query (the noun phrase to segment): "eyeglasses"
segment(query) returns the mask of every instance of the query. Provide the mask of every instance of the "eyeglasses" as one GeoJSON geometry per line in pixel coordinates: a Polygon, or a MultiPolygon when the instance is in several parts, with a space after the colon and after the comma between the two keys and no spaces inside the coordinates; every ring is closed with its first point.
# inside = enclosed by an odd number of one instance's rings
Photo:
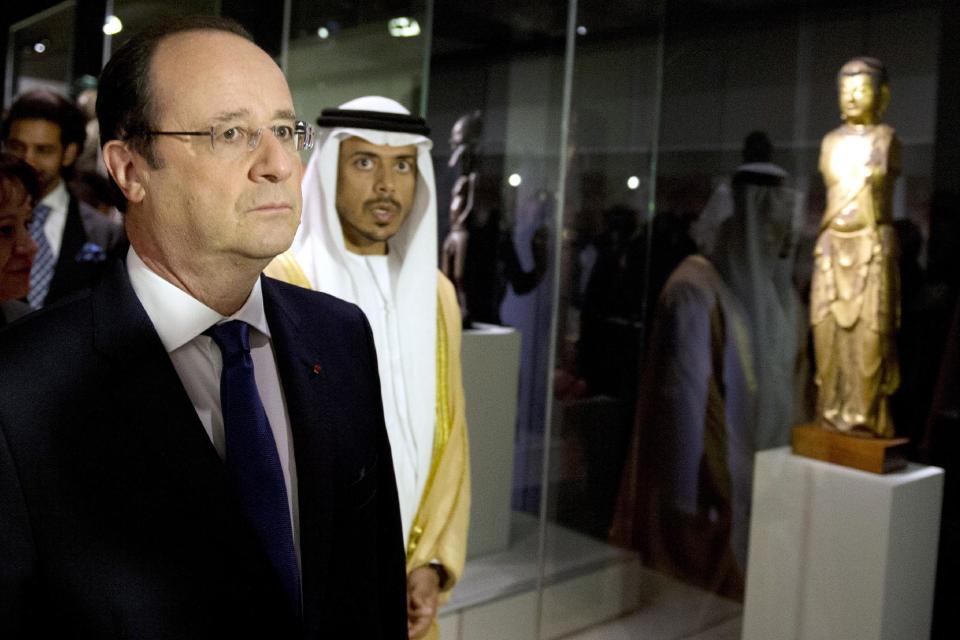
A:
{"type": "Polygon", "coordinates": [[[246,152],[251,152],[258,149],[264,130],[269,130],[280,143],[283,149],[291,153],[312,149],[315,138],[315,129],[304,121],[297,121],[292,125],[275,125],[268,127],[261,127],[252,130],[241,126],[222,127],[212,126],[206,131],[145,131],[144,135],[199,136],[209,136],[211,148],[216,156],[226,159],[238,158],[246,152]]]}

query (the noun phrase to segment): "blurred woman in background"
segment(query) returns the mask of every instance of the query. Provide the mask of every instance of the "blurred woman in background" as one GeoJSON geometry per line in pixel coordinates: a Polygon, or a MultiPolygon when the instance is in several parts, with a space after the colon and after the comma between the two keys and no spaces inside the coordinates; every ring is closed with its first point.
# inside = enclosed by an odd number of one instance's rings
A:
{"type": "Polygon", "coordinates": [[[21,300],[29,292],[30,272],[38,247],[27,230],[39,192],[39,184],[34,170],[25,162],[8,153],[0,152],[0,328],[29,312],[31,307],[21,300]]]}

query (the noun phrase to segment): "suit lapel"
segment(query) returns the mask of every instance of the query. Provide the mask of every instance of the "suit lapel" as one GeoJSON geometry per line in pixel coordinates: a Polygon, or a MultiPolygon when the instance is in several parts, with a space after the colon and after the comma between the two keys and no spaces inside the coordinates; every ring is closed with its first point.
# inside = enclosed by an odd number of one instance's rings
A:
{"type": "Polygon", "coordinates": [[[323,372],[322,354],[317,344],[319,339],[303,328],[311,325],[301,315],[303,310],[292,304],[279,293],[277,282],[262,277],[264,306],[291,427],[297,471],[300,539],[304,615],[306,628],[322,628],[329,621],[315,620],[312,614],[321,610],[326,592],[335,587],[326,577],[332,545],[332,531],[334,487],[331,452],[335,450],[331,428],[334,423],[331,407],[335,406],[332,387],[323,372]]]}
{"type": "Polygon", "coordinates": [[[118,439],[130,443],[132,450],[159,458],[162,468],[169,471],[171,481],[183,484],[186,494],[214,505],[227,505],[231,503],[224,466],[205,431],[153,326],[129,284],[124,261],[118,260],[101,283],[92,293],[94,320],[94,346],[103,355],[114,362],[115,380],[109,382],[113,399],[104,405],[120,412],[115,418],[118,439]]]}

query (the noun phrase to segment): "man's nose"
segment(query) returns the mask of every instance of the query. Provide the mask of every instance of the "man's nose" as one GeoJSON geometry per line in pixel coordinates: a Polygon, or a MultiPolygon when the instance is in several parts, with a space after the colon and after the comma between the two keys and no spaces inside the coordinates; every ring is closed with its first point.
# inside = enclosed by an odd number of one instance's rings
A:
{"type": "Polygon", "coordinates": [[[23,152],[22,159],[35,170],[40,171],[39,160],[37,151],[29,147],[23,152]]]}
{"type": "Polygon", "coordinates": [[[395,189],[395,182],[393,174],[390,170],[382,169],[378,173],[375,188],[378,194],[392,194],[395,189]]]}
{"type": "Polygon", "coordinates": [[[259,144],[254,150],[255,160],[251,168],[251,177],[254,181],[281,182],[286,180],[292,175],[295,162],[299,162],[299,158],[285,149],[281,143],[270,130],[266,130],[262,134],[259,144]]]}

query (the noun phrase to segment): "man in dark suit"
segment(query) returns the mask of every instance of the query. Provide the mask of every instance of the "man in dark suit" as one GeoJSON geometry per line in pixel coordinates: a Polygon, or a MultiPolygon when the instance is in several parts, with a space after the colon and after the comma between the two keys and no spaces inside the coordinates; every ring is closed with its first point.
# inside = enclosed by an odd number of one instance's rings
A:
{"type": "Polygon", "coordinates": [[[31,272],[31,289],[26,300],[36,309],[91,285],[102,271],[111,253],[123,240],[123,227],[83,202],[67,189],[64,174],[70,172],[86,137],[83,115],[76,106],[58,94],[45,89],[35,89],[20,95],[11,106],[0,131],[5,150],[23,159],[37,171],[41,186],[41,197],[35,209],[30,231],[38,246],[38,253],[31,272]]]}
{"type": "Polygon", "coordinates": [[[301,164],[297,152],[310,146],[312,128],[294,119],[292,98],[280,69],[237,24],[217,18],[191,18],[162,24],[132,38],[117,51],[101,76],[98,111],[105,164],[129,202],[125,221],[131,249],[89,293],[50,307],[0,333],[0,637],[169,638],[407,638],[404,555],[394,474],[384,425],[374,345],[364,316],[353,304],[259,276],[265,264],[290,245],[299,221],[301,164]]]}

